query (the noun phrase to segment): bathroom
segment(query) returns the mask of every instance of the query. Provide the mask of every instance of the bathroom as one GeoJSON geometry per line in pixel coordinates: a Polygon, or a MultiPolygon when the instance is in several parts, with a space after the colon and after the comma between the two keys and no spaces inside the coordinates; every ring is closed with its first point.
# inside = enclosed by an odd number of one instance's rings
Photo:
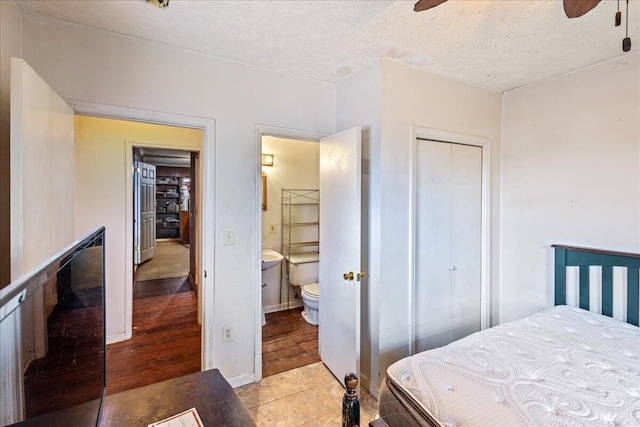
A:
{"type": "Polygon", "coordinates": [[[263,338],[263,377],[319,361],[318,346],[318,286],[311,285],[318,282],[319,198],[319,142],[262,136],[262,248],[284,255],[281,262],[278,256],[270,256],[264,251],[262,276],[263,338]],[[306,311],[303,302],[303,293],[308,305],[306,311]],[[291,282],[306,286],[293,286],[291,282]]]}

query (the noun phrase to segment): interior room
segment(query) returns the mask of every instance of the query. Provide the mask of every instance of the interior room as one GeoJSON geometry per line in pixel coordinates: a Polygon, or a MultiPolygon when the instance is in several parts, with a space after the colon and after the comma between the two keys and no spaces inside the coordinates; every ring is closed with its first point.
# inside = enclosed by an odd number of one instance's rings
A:
{"type": "Polygon", "coordinates": [[[197,288],[194,278],[195,244],[192,251],[190,234],[196,229],[190,226],[196,223],[194,212],[195,195],[191,197],[191,187],[197,154],[182,150],[148,147],[133,147],[134,254],[133,265],[134,270],[132,326],[133,334],[131,339],[107,345],[107,392],[111,393],[131,389],[200,371],[201,349],[201,330],[198,320],[197,288]],[[145,369],[148,365],[155,366],[153,370],[145,369]],[[180,345],[166,345],[173,342],[180,345]]]}
{"type": "Polygon", "coordinates": [[[296,140],[263,136],[261,146],[262,151],[261,160],[263,193],[262,214],[262,238],[263,260],[262,287],[262,303],[265,316],[262,334],[263,377],[320,361],[318,350],[318,315],[304,304],[304,297],[312,300],[311,304],[317,302],[318,296],[307,296],[310,288],[303,294],[306,285],[318,284],[319,267],[319,145],[318,141],[296,140]],[[272,267],[268,260],[268,256],[276,257],[272,267]]]}
{"type": "MultiPolygon", "coordinates": [[[[624,368],[638,352],[638,255],[640,247],[640,2],[603,0],[480,1],[454,0],[324,2],[147,0],[85,2],[3,0],[0,5],[0,203],[7,215],[0,223],[0,291],[1,311],[0,378],[18,378],[46,352],[47,318],[66,291],[50,284],[34,293],[36,303],[24,308],[25,324],[8,315],[20,312],[21,286],[38,280],[20,280],[68,247],[84,251],[98,241],[103,249],[104,352],[132,341],[143,324],[134,321],[135,284],[149,262],[136,261],[133,163],[168,149],[197,154],[195,180],[155,165],[166,212],[156,212],[163,226],[150,228],[161,240],[143,250],[168,242],[184,254],[186,230],[179,195],[184,185],[196,198],[197,219],[189,218],[189,292],[175,292],[172,298],[189,296],[196,318],[190,333],[199,346],[187,371],[142,387],[105,395],[103,420],[150,424],[194,407],[205,417],[215,412],[241,418],[243,425],[340,425],[344,391],[361,396],[360,426],[372,421],[376,412],[389,426],[465,421],[469,424],[523,425],[582,422],[581,415],[546,396],[569,389],[583,390],[590,398],[563,395],[566,401],[593,410],[593,425],[607,421],[607,402],[590,403],[591,390],[604,390],[627,404],[640,387],[624,368]],[[474,381],[451,376],[439,369],[449,352],[453,359],[467,361],[462,354],[480,354],[494,373],[519,371],[542,411],[519,405],[523,396],[480,376],[474,381]],[[511,325],[547,337],[559,352],[540,355],[529,348],[547,347],[539,342],[504,344],[536,359],[543,359],[555,379],[562,360],[595,369],[575,374],[576,384],[551,382],[538,368],[519,364],[523,354],[487,344],[510,337],[511,325]],[[401,388],[402,378],[421,378],[419,372],[432,372],[444,387],[433,400],[447,403],[447,408],[430,407],[401,388]],[[119,412],[124,398],[150,408],[140,390],[161,390],[168,382],[178,391],[156,414],[119,412]],[[572,328],[589,328],[594,324],[592,347],[605,342],[617,351],[571,359],[572,328]],[[215,383],[231,409],[202,406],[197,392],[215,383]],[[449,398],[451,390],[470,390],[480,415],[465,415],[470,406],[449,398]],[[295,324],[313,331],[293,346],[278,340],[295,324]],[[498,410],[484,411],[479,396],[490,396],[498,410]],[[147,134],[121,122],[163,128],[147,134]],[[317,198],[295,206],[284,203],[300,195],[317,198]],[[21,333],[29,333],[33,349],[18,346],[21,333]],[[104,225],[104,236],[90,241],[84,238],[104,225]],[[422,410],[409,414],[399,396],[422,410]],[[304,364],[286,366],[296,353],[304,364]],[[517,361],[516,367],[499,364],[497,360],[517,361]],[[491,393],[477,384],[493,384],[491,393]]],[[[23,384],[12,384],[0,399],[10,411],[0,414],[4,426],[24,419],[23,384]]],[[[58,310],[93,309],[80,287],[76,302],[58,310]]],[[[144,369],[167,372],[180,364],[169,358],[163,367],[149,362],[144,369]]],[[[175,350],[184,347],[175,335],[162,344],[175,350]]],[[[634,421],[622,409],[617,415],[623,424],[634,421]]],[[[67,273],[62,269],[54,273],[61,284],[67,273]]]]}

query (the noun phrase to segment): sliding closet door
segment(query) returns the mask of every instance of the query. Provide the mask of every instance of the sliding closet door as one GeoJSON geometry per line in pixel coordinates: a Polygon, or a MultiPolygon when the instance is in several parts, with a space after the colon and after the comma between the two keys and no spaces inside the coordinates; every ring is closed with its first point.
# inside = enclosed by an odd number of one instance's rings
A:
{"type": "Polygon", "coordinates": [[[418,140],[416,146],[415,254],[415,336],[416,352],[445,345],[480,329],[481,263],[481,215],[482,151],[480,147],[423,140],[418,140]]]}

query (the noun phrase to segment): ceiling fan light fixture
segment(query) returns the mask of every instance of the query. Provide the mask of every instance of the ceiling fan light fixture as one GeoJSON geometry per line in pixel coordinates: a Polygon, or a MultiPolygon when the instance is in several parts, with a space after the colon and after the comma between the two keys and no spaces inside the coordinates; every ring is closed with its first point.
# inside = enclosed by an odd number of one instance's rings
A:
{"type": "Polygon", "coordinates": [[[447,1],[448,0],[419,0],[414,6],[414,11],[417,12],[424,11],[430,9],[439,5],[447,1]]]}
{"type": "Polygon", "coordinates": [[[629,0],[626,0],[626,16],[625,14],[626,20],[626,37],[623,39],[622,48],[624,52],[629,52],[631,49],[631,40],[628,35],[628,24],[629,4],[629,0]]]}
{"type": "Polygon", "coordinates": [[[563,6],[565,13],[568,18],[576,18],[582,16],[590,11],[594,8],[599,4],[600,0],[563,0],[563,6]]]}
{"type": "Polygon", "coordinates": [[[155,6],[160,8],[164,8],[168,6],[170,0],[145,0],[149,3],[155,6]]]}

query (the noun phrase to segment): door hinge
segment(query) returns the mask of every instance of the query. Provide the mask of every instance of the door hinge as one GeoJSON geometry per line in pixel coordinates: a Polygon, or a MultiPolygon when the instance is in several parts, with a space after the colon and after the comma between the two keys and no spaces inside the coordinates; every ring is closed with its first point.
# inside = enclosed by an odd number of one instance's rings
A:
{"type": "Polygon", "coordinates": [[[207,272],[208,271],[204,270],[204,278],[207,278],[207,272]]]}

